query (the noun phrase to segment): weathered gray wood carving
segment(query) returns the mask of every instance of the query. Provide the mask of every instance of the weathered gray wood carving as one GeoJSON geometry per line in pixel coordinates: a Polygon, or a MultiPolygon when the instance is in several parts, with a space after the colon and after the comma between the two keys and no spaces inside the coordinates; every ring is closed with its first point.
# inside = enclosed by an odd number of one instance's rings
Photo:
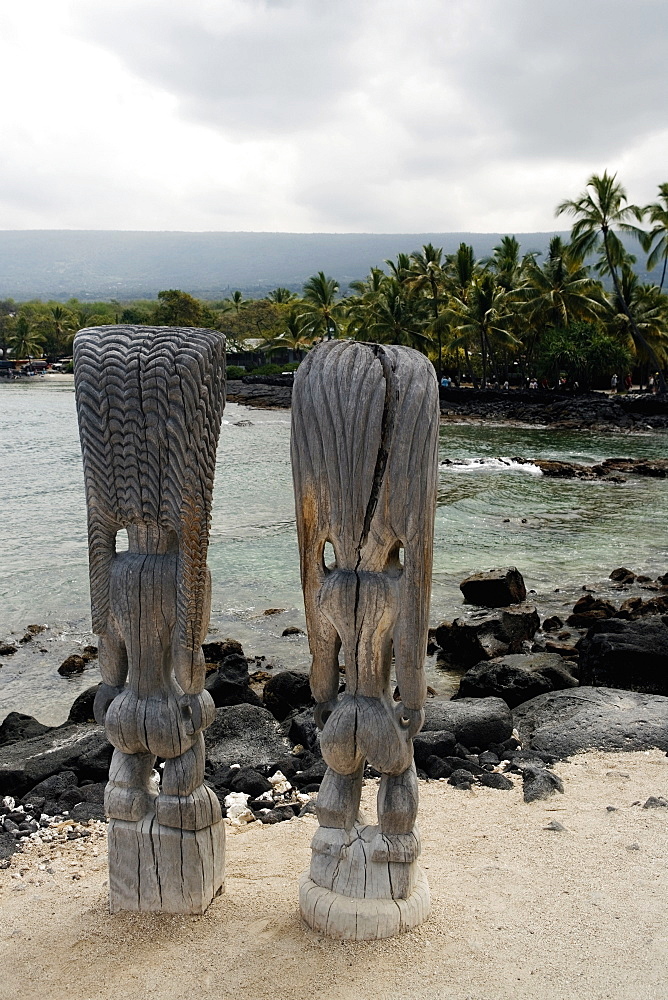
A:
{"type": "Polygon", "coordinates": [[[204,783],[204,729],[212,722],[216,710],[204,684],[205,667],[201,647],[210,615],[210,577],[206,562],[215,458],[225,394],[225,339],[213,330],[111,326],[80,330],[74,344],[75,381],[87,500],[93,630],[99,635],[99,665],[103,680],[95,699],[95,713],[115,748],[105,797],[108,825],[111,912],[119,909],[202,913],[224,884],[224,831],[218,799],[204,783]],[[116,534],[127,530],[128,551],[116,551],[116,534]],[[153,769],[157,756],[166,760],[160,785],[153,769]]]}
{"type": "Polygon", "coordinates": [[[417,862],[421,847],[416,824],[418,793],[412,739],[423,723],[426,686],[424,671],[431,579],[439,417],[437,385],[433,368],[424,356],[409,348],[331,341],[314,349],[296,373],[292,401],[292,456],[302,580],[312,661],[311,679],[322,750],[328,768],[317,799],[318,830],[312,842],[312,865],[300,884],[301,915],[312,928],[338,938],[369,939],[387,937],[419,925],[429,913],[429,888],[417,862]],[[382,774],[377,801],[378,825],[368,825],[358,816],[364,768],[367,761],[382,774]],[[390,679],[393,654],[400,702],[393,702],[390,679]],[[346,691],[340,695],[339,650],[343,647],[346,691]],[[326,543],[331,543],[335,561],[326,566],[326,543]]]}

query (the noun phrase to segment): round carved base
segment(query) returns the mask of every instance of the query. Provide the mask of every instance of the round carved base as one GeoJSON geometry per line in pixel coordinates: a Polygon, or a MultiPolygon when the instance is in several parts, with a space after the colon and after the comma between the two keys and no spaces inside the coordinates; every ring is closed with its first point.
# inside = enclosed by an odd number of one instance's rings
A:
{"type": "Polygon", "coordinates": [[[306,872],[302,875],[299,885],[300,910],[302,917],[311,929],[333,938],[345,940],[376,940],[391,937],[410,930],[422,924],[428,917],[430,910],[430,894],[425,873],[419,869],[413,890],[408,898],[399,900],[349,897],[338,894],[315,883],[306,872]]]}

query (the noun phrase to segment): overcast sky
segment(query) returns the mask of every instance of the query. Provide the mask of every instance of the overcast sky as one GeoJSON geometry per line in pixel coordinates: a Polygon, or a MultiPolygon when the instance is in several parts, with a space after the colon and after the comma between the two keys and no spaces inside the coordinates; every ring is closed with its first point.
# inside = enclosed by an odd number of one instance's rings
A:
{"type": "Polygon", "coordinates": [[[24,0],[0,7],[0,229],[69,228],[358,232],[516,232],[569,228],[569,220],[554,221],[554,207],[561,199],[578,195],[593,172],[617,171],[634,203],[654,201],[658,183],[668,180],[668,3],[664,0],[24,0]]]}

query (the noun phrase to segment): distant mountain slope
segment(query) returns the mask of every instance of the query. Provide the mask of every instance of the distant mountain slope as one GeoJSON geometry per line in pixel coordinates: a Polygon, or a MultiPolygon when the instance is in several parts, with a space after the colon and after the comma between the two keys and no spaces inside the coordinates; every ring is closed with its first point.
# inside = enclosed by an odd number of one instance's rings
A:
{"type": "MultiPolygon", "coordinates": [[[[0,298],[26,299],[32,297],[66,299],[72,295],[84,299],[153,297],[161,289],[178,288],[202,297],[219,297],[238,287],[248,295],[260,295],[280,284],[298,290],[308,277],[321,269],[339,280],[343,291],[349,281],[367,274],[369,268],[403,252],[410,253],[429,241],[451,253],[463,241],[473,245],[477,258],[488,256],[503,234],[451,233],[397,234],[308,234],[229,232],[43,231],[0,231],[0,298]]],[[[553,233],[516,233],[523,252],[535,250],[544,252],[553,233]]]]}

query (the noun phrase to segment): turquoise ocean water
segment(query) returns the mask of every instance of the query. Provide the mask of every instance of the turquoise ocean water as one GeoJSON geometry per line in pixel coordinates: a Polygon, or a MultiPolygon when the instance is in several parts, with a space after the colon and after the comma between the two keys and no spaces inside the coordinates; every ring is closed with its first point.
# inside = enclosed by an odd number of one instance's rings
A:
{"type": "MultiPolygon", "coordinates": [[[[466,424],[441,427],[441,456],[459,463],[442,467],[436,523],[432,621],[463,612],[458,582],[470,572],[505,564],[518,565],[542,613],[562,613],[585,583],[609,593],[608,573],[621,564],[653,576],[668,571],[668,482],[634,477],[622,485],[550,479],[507,461],[514,456],[588,462],[610,457],[666,457],[668,436],[656,433],[643,435],[609,434],[466,424]]],[[[0,384],[0,639],[20,637],[28,623],[48,623],[49,630],[13,657],[0,657],[0,718],[10,710],[29,712],[50,723],[61,722],[76,694],[99,678],[94,666],[69,681],[57,675],[57,664],[81,642],[91,641],[88,602],[85,506],[72,380],[62,378],[0,384]]],[[[209,561],[213,579],[213,629],[240,639],[248,653],[263,654],[276,665],[308,667],[307,640],[280,637],[286,625],[303,625],[289,455],[289,412],[259,410],[228,404],[219,447],[209,561]],[[264,616],[266,608],[286,609],[278,615],[264,616]],[[250,420],[253,426],[235,427],[238,420],[250,420]]]]}

